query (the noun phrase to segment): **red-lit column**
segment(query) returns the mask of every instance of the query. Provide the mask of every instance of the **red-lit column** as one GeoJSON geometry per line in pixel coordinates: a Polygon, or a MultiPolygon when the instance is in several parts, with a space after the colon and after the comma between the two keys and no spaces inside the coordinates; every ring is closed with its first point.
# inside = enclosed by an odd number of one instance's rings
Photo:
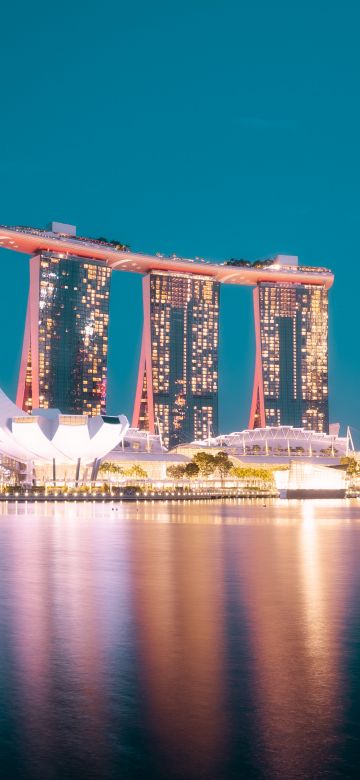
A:
{"type": "Polygon", "coordinates": [[[19,374],[16,401],[16,405],[28,412],[39,406],[39,346],[38,342],[39,328],[39,303],[40,285],[39,281],[40,267],[40,257],[36,256],[30,259],[30,284],[22,352],[19,374]]]}
{"type": "Polygon", "coordinates": [[[261,343],[260,305],[259,296],[259,290],[257,286],[253,291],[254,313],[255,337],[256,350],[255,361],[254,383],[249,423],[248,428],[252,429],[266,426],[264,395],[262,368],[261,343]]]}
{"type": "Polygon", "coordinates": [[[155,423],[153,391],[152,370],[151,339],[151,310],[150,287],[150,276],[148,275],[143,278],[143,331],[136,393],[132,423],[133,427],[149,430],[150,433],[155,433],[155,423]]]}

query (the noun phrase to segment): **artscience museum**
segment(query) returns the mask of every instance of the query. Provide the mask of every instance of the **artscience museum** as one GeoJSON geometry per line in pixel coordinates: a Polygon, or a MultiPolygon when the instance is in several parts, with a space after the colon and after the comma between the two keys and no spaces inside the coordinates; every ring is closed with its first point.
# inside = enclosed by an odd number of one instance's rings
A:
{"type": "Polygon", "coordinates": [[[53,477],[75,476],[77,480],[80,475],[80,469],[86,470],[88,479],[95,479],[100,460],[117,445],[122,442],[129,427],[128,419],[123,415],[115,416],[98,415],[91,417],[84,415],[64,415],[57,409],[37,409],[30,415],[17,407],[0,388],[0,456],[25,464],[27,473],[27,479],[31,480],[34,466],[37,472],[51,468],[53,477]]]}

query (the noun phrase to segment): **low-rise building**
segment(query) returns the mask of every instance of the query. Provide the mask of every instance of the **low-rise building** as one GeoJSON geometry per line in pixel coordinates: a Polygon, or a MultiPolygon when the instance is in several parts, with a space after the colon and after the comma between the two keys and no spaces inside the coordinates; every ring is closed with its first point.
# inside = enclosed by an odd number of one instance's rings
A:
{"type": "Polygon", "coordinates": [[[324,465],[339,462],[342,457],[348,455],[353,449],[351,436],[341,437],[336,433],[327,434],[289,426],[280,426],[252,429],[248,429],[238,432],[207,438],[201,441],[197,441],[177,447],[175,451],[191,457],[200,449],[205,448],[209,451],[217,451],[223,448],[232,458],[236,457],[244,462],[288,463],[296,458],[307,459],[316,463],[320,460],[324,465]]]}

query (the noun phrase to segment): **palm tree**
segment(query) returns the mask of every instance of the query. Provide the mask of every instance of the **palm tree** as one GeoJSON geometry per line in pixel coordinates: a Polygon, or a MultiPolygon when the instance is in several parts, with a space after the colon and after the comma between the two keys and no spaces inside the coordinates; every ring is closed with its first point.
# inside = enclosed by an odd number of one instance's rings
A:
{"type": "Polygon", "coordinates": [[[147,473],[143,468],[136,464],[134,464],[125,472],[127,476],[131,476],[137,478],[143,478],[141,479],[147,478],[148,474],[147,473]]]}

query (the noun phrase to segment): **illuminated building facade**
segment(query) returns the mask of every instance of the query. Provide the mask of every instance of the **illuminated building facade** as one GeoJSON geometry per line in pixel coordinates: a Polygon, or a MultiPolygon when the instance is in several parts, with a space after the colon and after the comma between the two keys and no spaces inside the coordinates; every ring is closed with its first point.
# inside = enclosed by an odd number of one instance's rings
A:
{"type": "Polygon", "coordinates": [[[16,404],[27,412],[37,408],[59,408],[63,414],[97,415],[105,412],[108,339],[110,278],[111,270],[104,262],[81,257],[74,257],[52,252],[41,252],[30,259],[30,288],[16,404]]]}
{"type": "Polygon", "coordinates": [[[328,430],[327,359],[327,292],[335,281],[331,270],[324,267],[299,265],[297,256],[281,255],[255,262],[233,259],[219,263],[177,256],[136,252],[118,241],[80,236],[73,225],[53,222],[45,229],[28,226],[0,226],[0,247],[34,256],[31,262],[31,284],[17,399],[17,403],[26,410],[46,405],[57,406],[67,413],[97,414],[105,408],[107,340],[110,271],[144,274],[144,330],[133,420],[133,425],[151,433],[162,431],[164,444],[171,446],[216,435],[218,370],[217,364],[219,284],[255,287],[256,370],[249,427],[291,425],[321,432],[328,430]]]}
{"type": "Polygon", "coordinates": [[[286,425],[327,433],[329,426],[328,411],[328,296],[326,286],[315,284],[267,283],[259,282],[254,291],[254,306],[256,345],[256,359],[254,387],[249,428],[286,425]]]}
{"type": "Polygon", "coordinates": [[[164,445],[169,448],[211,434],[216,435],[218,424],[218,339],[219,283],[206,275],[181,274],[168,272],[152,271],[143,280],[144,324],[142,346],[133,420],[133,426],[153,433],[160,430],[164,445]]]}

